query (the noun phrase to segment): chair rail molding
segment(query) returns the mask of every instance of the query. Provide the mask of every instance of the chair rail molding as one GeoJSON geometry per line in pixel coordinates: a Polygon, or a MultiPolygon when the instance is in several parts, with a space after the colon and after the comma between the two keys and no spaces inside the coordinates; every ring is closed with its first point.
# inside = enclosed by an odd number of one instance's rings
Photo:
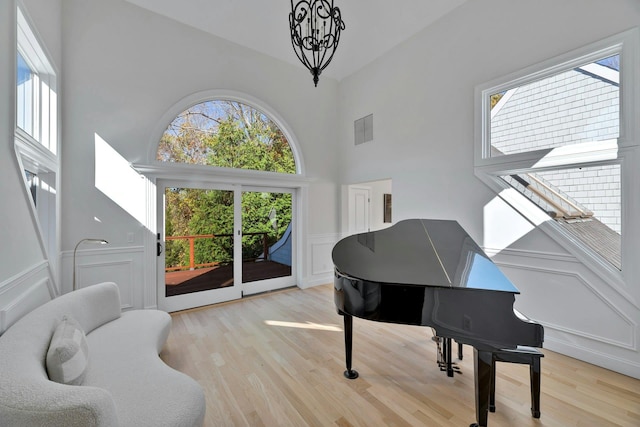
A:
{"type": "Polygon", "coordinates": [[[640,307],[627,289],[615,283],[604,281],[598,274],[570,255],[521,250],[507,249],[494,254],[492,258],[521,292],[516,298],[514,307],[545,326],[545,348],[637,378],[640,374],[640,328],[638,324],[640,317],[640,307]]]}
{"type": "Polygon", "coordinates": [[[51,277],[51,270],[48,261],[44,260],[17,274],[3,281],[0,285],[0,335],[12,324],[20,318],[37,307],[54,298],[58,295],[51,277]]]}

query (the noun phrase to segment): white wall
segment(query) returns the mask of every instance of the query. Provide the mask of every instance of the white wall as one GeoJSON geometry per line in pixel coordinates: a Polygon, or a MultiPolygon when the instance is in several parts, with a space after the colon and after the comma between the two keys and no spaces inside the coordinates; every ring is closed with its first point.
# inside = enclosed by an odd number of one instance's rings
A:
{"type": "MultiPolygon", "coordinates": [[[[26,189],[14,149],[15,109],[16,31],[16,2],[12,0],[0,1],[0,63],[3,69],[0,73],[0,168],[2,175],[0,182],[0,264],[0,334],[11,323],[33,307],[55,296],[55,279],[52,275],[53,270],[49,264],[35,228],[36,223],[30,207],[30,197],[26,189]]],[[[49,59],[58,70],[61,64],[60,25],[60,1],[32,0],[23,0],[20,4],[28,20],[33,24],[44,49],[49,53],[49,59]]]]}
{"type": "MultiPolygon", "coordinates": [[[[503,0],[474,0],[465,4],[365,68],[342,81],[339,87],[341,111],[339,126],[340,148],[338,154],[340,181],[344,185],[388,177],[393,180],[393,221],[414,217],[455,219],[483,246],[487,230],[497,226],[485,212],[495,195],[474,176],[474,89],[478,85],[601,39],[640,24],[640,2],[633,0],[615,0],[604,2],[578,0],[526,2],[503,0]],[[355,146],[352,141],[353,120],[370,113],[385,119],[377,121],[374,142],[355,146]]],[[[631,375],[640,376],[640,333],[638,328],[640,292],[638,278],[628,278],[626,289],[610,285],[540,232],[534,229],[494,258],[520,290],[516,305],[521,311],[545,324],[545,346],[631,375]]],[[[518,222],[500,224],[503,228],[518,222]]]]}
{"type": "MultiPolygon", "coordinates": [[[[326,77],[317,89],[310,82],[308,71],[282,62],[150,12],[121,0],[104,0],[98,1],[68,0],[63,3],[64,84],[63,163],[62,183],[63,187],[63,277],[69,278],[71,273],[71,252],[76,242],[85,237],[105,238],[110,244],[104,250],[104,262],[115,262],[137,271],[144,268],[145,256],[138,263],[135,256],[144,249],[145,233],[152,236],[156,230],[148,230],[128,212],[96,188],[94,177],[94,143],[96,134],[130,163],[152,163],[155,159],[148,156],[157,142],[150,140],[159,127],[169,123],[159,123],[164,114],[183,98],[198,92],[217,89],[239,92],[258,99],[278,113],[294,133],[306,167],[305,175],[309,177],[307,233],[302,237],[303,253],[307,255],[317,236],[322,239],[337,232],[338,220],[335,150],[337,114],[335,108],[337,93],[337,82],[326,77]]],[[[331,280],[330,271],[314,277],[303,259],[305,280],[331,280]]],[[[151,293],[156,277],[144,277],[151,293]]],[[[149,305],[153,298],[138,302],[133,305],[149,305]]],[[[320,258],[328,258],[330,253],[324,249],[320,258]]],[[[141,286],[132,282],[125,287],[141,286]]],[[[128,186],[121,191],[133,191],[128,186]]]]}

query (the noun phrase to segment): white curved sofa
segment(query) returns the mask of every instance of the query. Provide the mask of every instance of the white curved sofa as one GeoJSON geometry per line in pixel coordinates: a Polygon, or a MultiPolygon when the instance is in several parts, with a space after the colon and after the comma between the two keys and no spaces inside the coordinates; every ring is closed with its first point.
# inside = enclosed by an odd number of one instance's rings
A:
{"type": "Polygon", "coordinates": [[[16,322],[0,338],[0,423],[1,427],[16,426],[66,426],[154,426],[202,426],[205,412],[205,400],[202,388],[192,378],[169,367],[158,356],[168,336],[172,319],[167,313],[156,310],[137,310],[121,312],[118,286],[109,282],[87,287],[61,296],[39,307],[16,322]],[[82,382],[78,385],[66,385],[49,379],[46,359],[53,333],[63,316],[74,318],[85,333],[88,352],[82,382]]]}

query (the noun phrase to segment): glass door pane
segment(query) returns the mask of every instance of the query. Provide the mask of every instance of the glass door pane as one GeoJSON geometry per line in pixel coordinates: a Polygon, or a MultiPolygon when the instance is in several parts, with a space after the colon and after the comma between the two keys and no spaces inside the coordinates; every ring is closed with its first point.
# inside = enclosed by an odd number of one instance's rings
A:
{"type": "Polygon", "coordinates": [[[180,188],[166,188],[165,193],[166,206],[165,215],[165,276],[166,296],[171,296],[233,286],[233,191],[180,188]]]}
{"type": "Polygon", "coordinates": [[[292,193],[284,191],[280,192],[270,191],[242,191],[242,283],[247,285],[243,287],[245,293],[259,292],[293,285],[292,272],[293,239],[292,230],[292,193]]]}
{"type": "Polygon", "coordinates": [[[159,261],[161,279],[159,285],[159,303],[164,310],[173,311],[239,298],[241,294],[239,287],[233,285],[240,271],[234,272],[234,255],[240,247],[236,248],[235,228],[237,197],[234,189],[204,189],[165,185],[163,189],[164,207],[164,243],[164,250],[159,261]]]}

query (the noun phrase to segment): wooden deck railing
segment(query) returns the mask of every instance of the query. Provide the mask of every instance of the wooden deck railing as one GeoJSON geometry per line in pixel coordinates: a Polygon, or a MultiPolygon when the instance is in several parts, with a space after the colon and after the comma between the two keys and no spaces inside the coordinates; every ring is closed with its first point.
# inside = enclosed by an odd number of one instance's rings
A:
{"type": "MultiPolygon", "coordinates": [[[[165,240],[189,240],[189,266],[181,266],[165,267],[165,272],[185,270],[193,270],[196,268],[212,267],[218,265],[226,260],[215,261],[207,263],[203,263],[195,264],[195,239],[208,239],[226,237],[233,237],[233,234],[210,234],[206,235],[173,236],[166,236],[165,240]]],[[[242,233],[242,236],[247,236],[262,235],[263,249],[264,258],[267,259],[268,257],[269,248],[267,242],[268,232],[252,232],[250,233],[242,233]]]]}

